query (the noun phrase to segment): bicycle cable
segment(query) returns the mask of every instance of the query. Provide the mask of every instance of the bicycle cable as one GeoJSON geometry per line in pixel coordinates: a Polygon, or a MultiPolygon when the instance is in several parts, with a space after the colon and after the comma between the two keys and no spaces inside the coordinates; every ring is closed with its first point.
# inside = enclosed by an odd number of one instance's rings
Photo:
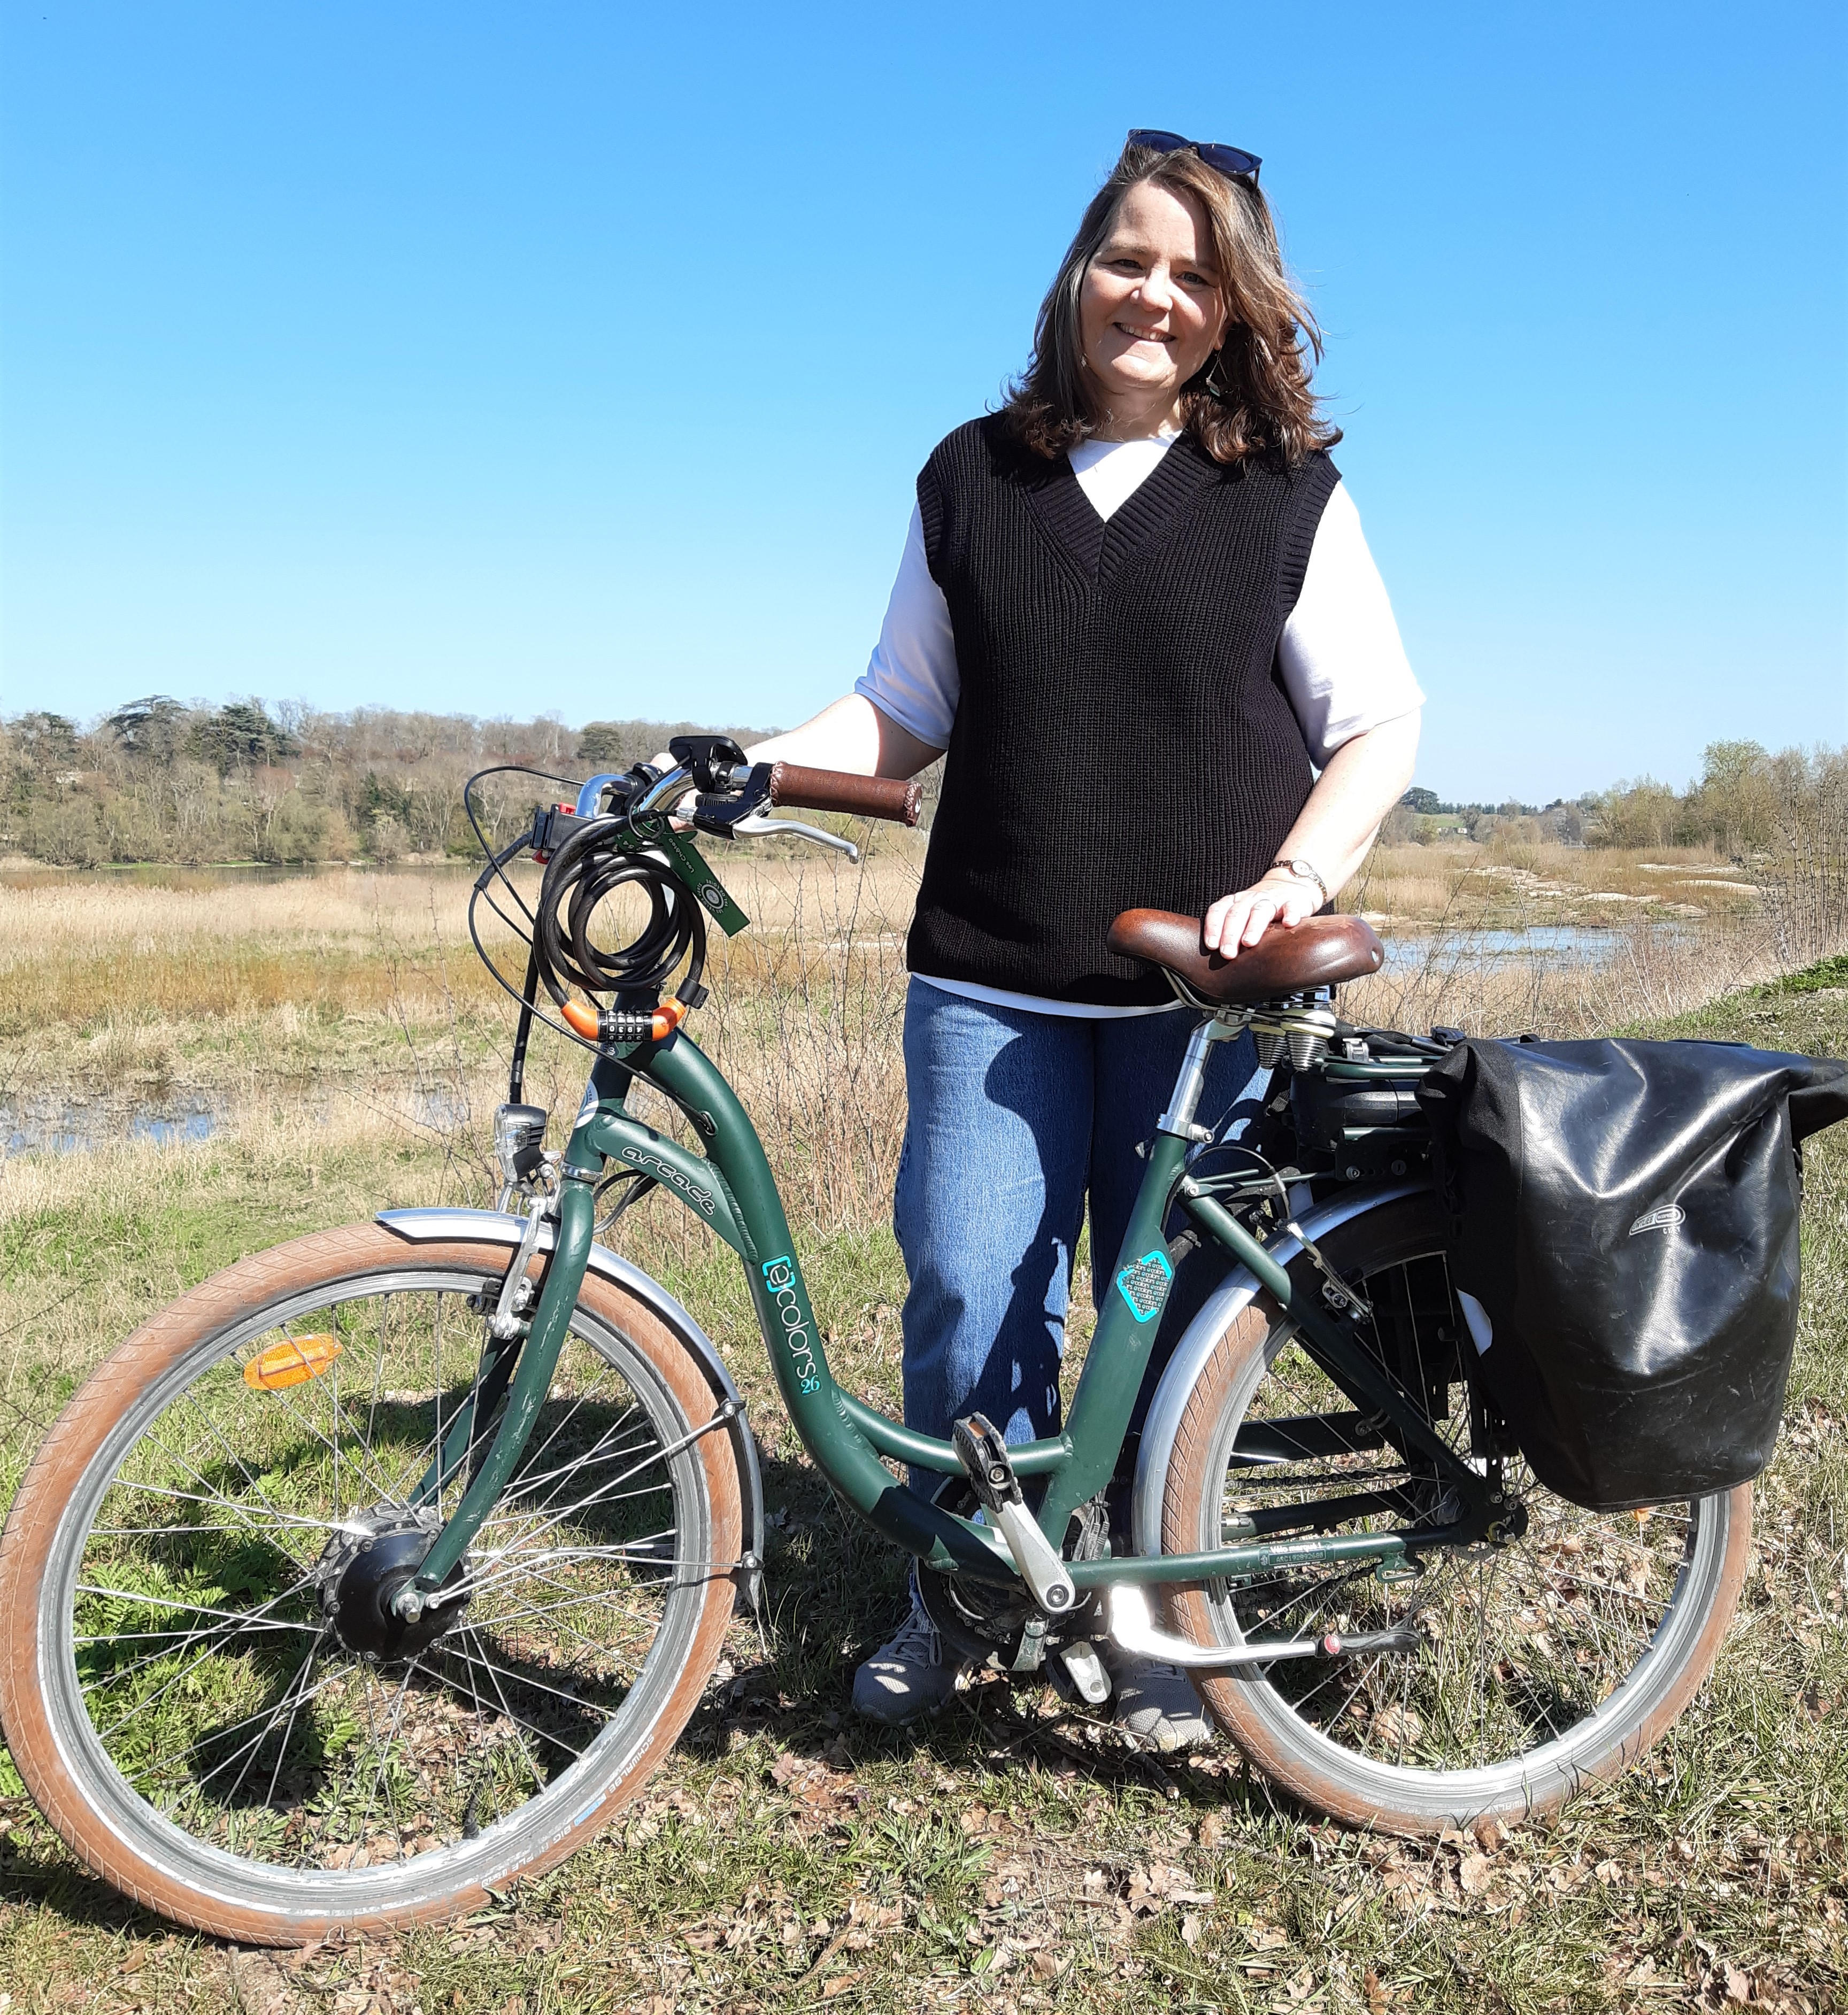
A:
{"type": "Polygon", "coordinates": [[[538,807],[516,838],[497,847],[489,838],[476,805],[476,787],[491,776],[516,775],[581,792],[576,781],[522,765],[505,764],[477,772],[465,786],[464,807],[486,860],[469,897],[468,920],[472,945],[494,979],[520,1006],[509,1067],[509,1101],[520,1102],[530,1029],[535,1019],[581,1047],[602,1053],[610,1043],[660,1040],[705,1000],[706,925],[699,905],[678,882],[672,864],[630,826],[626,810],[635,792],[654,781],[653,771],[639,767],[611,787],[612,810],[583,819],[567,804],[556,806],[570,830],[554,841],[546,807],[538,807]],[[483,906],[529,950],[523,983],[516,988],[484,943],[477,906],[483,906]],[[601,907],[626,889],[638,893],[647,904],[640,926],[613,946],[602,939],[610,912],[601,907]],[[546,864],[536,900],[530,903],[506,871],[516,857],[530,850],[546,864]],[[680,975],[663,1016],[661,995],[678,972],[680,975]],[[541,990],[556,1013],[541,1004],[541,990]]]}

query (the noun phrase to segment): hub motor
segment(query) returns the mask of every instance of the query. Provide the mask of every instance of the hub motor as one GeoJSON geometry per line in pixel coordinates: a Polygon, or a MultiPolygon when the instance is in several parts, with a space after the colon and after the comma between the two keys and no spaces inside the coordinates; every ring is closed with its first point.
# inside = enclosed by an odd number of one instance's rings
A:
{"type": "Polygon", "coordinates": [[[384,1661],[414,1658],[456,1623],[471,1600],[468,1593],[450,1593],[464,1578],[466,1563],[459,1561],[414,1622],[396,1615],[391,1605],[400,1590],[413,1579],[444,1521],[435,1507],[413,1509],[383,1504],[354,1515],[333,1536],[322,1555],[315,1575],[321,1611],[343,1645],[358,1657],[384,1661]]]}

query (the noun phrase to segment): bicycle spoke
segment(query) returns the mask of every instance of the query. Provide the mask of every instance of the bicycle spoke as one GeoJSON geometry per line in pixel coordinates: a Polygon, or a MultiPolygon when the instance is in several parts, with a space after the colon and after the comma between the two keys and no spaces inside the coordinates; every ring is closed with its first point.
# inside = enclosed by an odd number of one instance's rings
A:
{"type": "Polygon", "coordinates": [[[281,1771],[310,1678],[324,1647],[329,1632],[325,1631],[304,1657],[299,1676],[299,1690],[292,1682],[290,1712],[279,1744],[277,1755],[264,1801],[273,1805],[281,1771]]]}

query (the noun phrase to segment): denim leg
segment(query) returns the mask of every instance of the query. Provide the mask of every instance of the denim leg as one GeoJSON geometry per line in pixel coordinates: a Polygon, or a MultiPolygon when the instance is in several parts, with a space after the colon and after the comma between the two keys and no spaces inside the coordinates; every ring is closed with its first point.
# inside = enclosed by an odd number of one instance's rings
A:
{"type": "Polygon", "coordinates": [[[1079,1234],[1091,1151],[1093,1023],[980,1003],[913,981],[908,996],[904,1039],[910,1112],[895,1192],[894,1226],[911,1280],[903,1313],[904,1420],[919,1431],[947,1438],[956,1417],[980,1410],[1014,1442],[1057,1433],[1060,1418],[1059,1374],[1073,1252],[1079,1234]]]}
{"type": "MultiPolygon", "coordinates": [[[[1189,1011],[1098,1022],[1090,1193],[1094,1298],[1101,1311],[1116,1272],[1117,1255],[1147,1165],[1135,1150],[1152,1139],[1157,1119],[1167,1108],[1188,1043],[1199,1018],[1189,1011]]],[[[1177,1270],[1132,1420],[1131,1432],[1138,1434],[1159,1376],[1182,1333],[1228,1268],[1221,1248],[1207,1243],[1190,1253],[1177,1270]]],[[[1253,1115],[1270,1073],[1259,1069],[1253,1040],[1247,1031],[1235,1040],[1216,1043],[1210,1051],[1196,1119],[1214,1126],[1236,1104],[1246,1104],[1253,1115]]],[[[1166,1227],[1170,1237],[1181,1227],[1177,1212],[1166,1227]]],[[[1243,1127],[1242,1119],[1234,1121],[1233,1136],[1243,1127]]]]}

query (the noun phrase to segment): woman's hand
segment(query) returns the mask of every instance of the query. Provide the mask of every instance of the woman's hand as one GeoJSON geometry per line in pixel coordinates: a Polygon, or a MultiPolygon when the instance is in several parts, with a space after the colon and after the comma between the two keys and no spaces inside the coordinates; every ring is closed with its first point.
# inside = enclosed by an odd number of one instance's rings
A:
{"type": "Polygon", "coordinates": [[[1203,942],[1205,950],[1231,960],[1242,948],[1254,946],[1274,923],[1292,928],[1318,911],[1324,900],[1318,885],[1282,867],[1273,867],[1255,885],[1217,900],[1207,911],[1203,925],[1203,942]]]}

